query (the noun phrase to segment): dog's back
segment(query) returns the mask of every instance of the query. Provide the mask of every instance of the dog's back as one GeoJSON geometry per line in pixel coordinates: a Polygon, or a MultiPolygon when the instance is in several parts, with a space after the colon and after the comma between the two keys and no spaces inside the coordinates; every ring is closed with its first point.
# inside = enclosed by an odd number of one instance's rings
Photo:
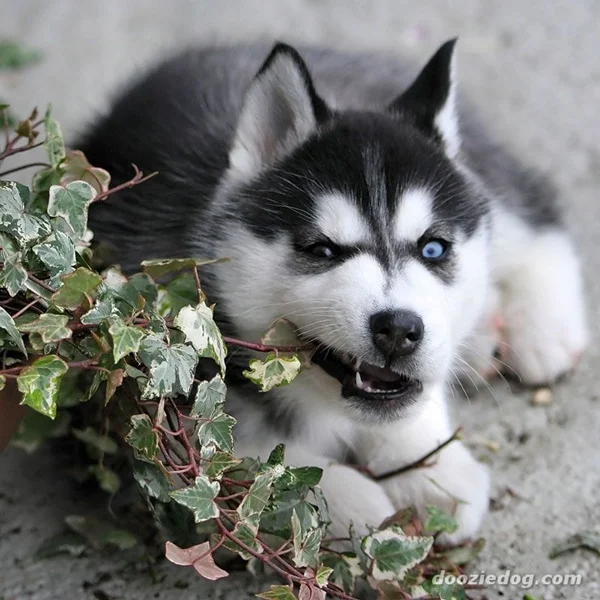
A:
{"type": "MultiPolygon", "coordinates": [[[[207,225],[204,212],[213,198],[213,193],[228,165],[228,155],[245,92],[268,53],[268,47],[256,45],[190,50],[163,63],[125,90],[117,99],[108,115],[100,119],[78,144],[92,164],[105,168],[113,175],[113,184],[125,181],[132,175],[131,162],[147,173],[158,171],[158,175],[144,185],[113,196],[108,202],[93,206],[91,224],[97,239],[114,244],[115,259],[126,270],[136,270],[140,261],[148,258],[184,256],[201,249],[203,254],[210,255],[215,228],[207,225]],[[185,241],[194,238],[194,248],[185,241]]],[[[359,55],[304,48],[302,52],[313,75],[317,91],[335,109],[380,110],[409,85],[417,69],[395,57],[369,54],[359,55]]],[[[553,222],[557,217],[554,196],[537,175],[526,170],[485,136],[472,109],[461,111],[462,149],[469,165],[496,195],[527,220],[553,222]]]]}

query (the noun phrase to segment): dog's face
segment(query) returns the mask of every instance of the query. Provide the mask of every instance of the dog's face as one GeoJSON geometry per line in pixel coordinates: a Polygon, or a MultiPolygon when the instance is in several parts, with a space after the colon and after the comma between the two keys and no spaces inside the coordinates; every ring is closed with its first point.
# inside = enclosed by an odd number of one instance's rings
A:
{"type": "Polygon", "coordinates": [[[292,48],[277,46],[249,90],[230,158],[229,205],[233,210],[227,228],[230,241],[225,251],[234,259],[224,275],[222,294],[230,317],[241,334],[255,340],[278,318],[286,318],[295,324],[301,337],[315,345],[311,367],[291,387],[311,383],[361,419],[387,420],[399,416],[403,407],[417,400],[426,387],[445,382],[458,347],[480,314],[487,285],[487,202],[453,159],[459,145],[450,72],[452,43],[441,48],[409,90],[382,113],[333,113],[317,95],[305,65],[292,48]]]}

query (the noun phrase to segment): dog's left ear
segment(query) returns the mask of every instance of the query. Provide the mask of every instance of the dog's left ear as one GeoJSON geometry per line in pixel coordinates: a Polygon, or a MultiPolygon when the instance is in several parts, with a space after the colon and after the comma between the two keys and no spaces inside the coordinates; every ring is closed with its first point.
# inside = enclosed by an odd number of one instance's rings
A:
{"type": "Polygon", "coordinates": [[[435,140],[441,143],[450,157],[454,157],[458,153],[460,146],[460,138],[458,118],[455,105],[456,88],[455,75],[455,45],[457,40],[453,39],[443,44],[429,61],[409,88],[387,107],[390,111],[412,121],[416,127],[435,140]]]}
{"type": "Polygon", "coordinates": [[[251,175],[271,165],[286,155],[303,142],[316,130],[317,126],[329,116],[329,110],[325,103],[317,94],[307,66],[297,51],[289,45],[277,43],[250,85],[246,94],[229,157],[230,166],[233,171],[243,175],[251,175]]]}

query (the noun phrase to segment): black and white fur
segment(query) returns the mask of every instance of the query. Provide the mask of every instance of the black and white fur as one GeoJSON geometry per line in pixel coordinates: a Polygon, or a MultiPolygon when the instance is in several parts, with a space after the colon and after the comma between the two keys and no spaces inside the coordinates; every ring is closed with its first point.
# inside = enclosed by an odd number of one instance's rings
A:
{"type": "Polygon", "coordinates": [[[93,208],[90,222],[97,239],[114,244],[119,264],[134,271],[142,259],[182,256],[229,256],[232,262],[213,268],[202,277],[208,297],[216,303],[216,318],[226,333],[257,342],[273,321],[283,316],[293,322],[303,336],[320,344],[321,357],[289,386],[262,395],[240,375],[250,356],[235,349],[230,356],[228,409],[237,419],[237,453],[265,457],[277,442],[285,442],[288,463],[323,466],[322,484],[330,505],[333,534],[343,535],[351,521],[363,532],[405,505],[436,504],[454,513],[461,527],[447,541],[458,541],[476,534],[488,507],[489,473],[459,441],[446,447],[432,467],[412,471],[379,485],[344,463],[352,460],[380,474],[418,459],[451,434],[445,396],[454,368],[466,360],[478,371],[489,365],[498,338],[493,319],[500,313],[506,325],[507,363],[528,384],[550,383],[573,366],[587,342],[579,265],[550,187],[486,138],[469,110],[458,111],[455,78],[454,41],[444,44],[413,82],[414,71],[393,58],[303,49],[302,56],[289,46],[212,48],[190,51],[163,64],[123,94],[80,144],[92,164],[108,169],[119,182],[128,177],[130,162],[158,177],[93,208]],[[373,317],[385,312],[419,318],[423,328],[409,352],[384,351],[378,341],[391,330],[373,325],[373,317]],[[397,382],[380,385],[401,388],[385,396],[363,390],[340,372],[353,369],[397,382]],[[442,261],[424,259],[423,246],[430,240],[443,239],[447,249],[442,261]]]}

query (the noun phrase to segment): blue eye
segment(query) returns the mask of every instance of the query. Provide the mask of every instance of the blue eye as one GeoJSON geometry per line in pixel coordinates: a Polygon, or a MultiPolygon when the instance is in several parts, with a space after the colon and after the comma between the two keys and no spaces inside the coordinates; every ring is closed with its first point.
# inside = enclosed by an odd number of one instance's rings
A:
{"type": "Polygon", "coordinates": [[[421,253],[424,258],[428,260],[437,260],[443,257],[447,251],[448,245],[445,241],[436,239],[428,242],[423,246],[422,245],[421,253]]]}

